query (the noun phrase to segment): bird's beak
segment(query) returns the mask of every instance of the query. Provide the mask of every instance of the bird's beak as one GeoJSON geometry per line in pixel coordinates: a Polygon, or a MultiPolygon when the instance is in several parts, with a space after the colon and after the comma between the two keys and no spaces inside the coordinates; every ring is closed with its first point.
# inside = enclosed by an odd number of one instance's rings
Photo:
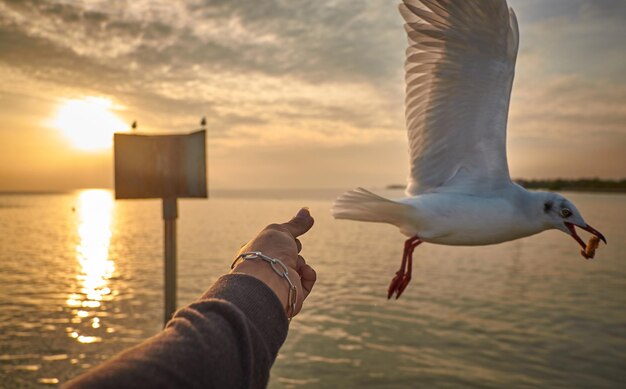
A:
{"type": "Polygon", "coordinates": [[[587,231],[596,236],[606,244],[607,243],[606,239],[603,234],[598,231],[594,228],[587,224],[583,226],[578,225],[573,225],[575,224],[568,222],[564,223],[570,232],[570,234],[581,246],[585,251],[586,245],[582,239],[578,235],[575,230],[575,226],[577,226],[582,229],[587,231]]]}

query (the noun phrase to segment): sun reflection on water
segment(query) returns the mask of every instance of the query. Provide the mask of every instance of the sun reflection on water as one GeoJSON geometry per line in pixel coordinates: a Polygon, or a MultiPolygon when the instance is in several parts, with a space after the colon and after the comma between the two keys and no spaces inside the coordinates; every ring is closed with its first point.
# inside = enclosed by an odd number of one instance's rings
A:
{"type": "MultiPolygon", "coordinates": [[[[80,291],[69,295],[67,301],[67,305],[72,308],[72,323],[79,324],[83,322],[90,323],[88,329],[97,330],[102,326],[98,313],[103,310],[102,303],[112,299],[114,294],[109,285],[109,279],[113,276],[115,269],[115,263],[109,259],[109,248],[111,236],[112,215],[114,203],[111,193],[105,190],[86,190],[80,193],[78,205],[76,209],[78,216],[78,231],[79,243],[76,247],[76,257],[81,267],[80,272],[77,276],[80,286],[80,291]]],[[[102,337],[82,334],[78,328],[71,328],[68,335],[81,343],[92,343],[101,341],[102,337]]]]}

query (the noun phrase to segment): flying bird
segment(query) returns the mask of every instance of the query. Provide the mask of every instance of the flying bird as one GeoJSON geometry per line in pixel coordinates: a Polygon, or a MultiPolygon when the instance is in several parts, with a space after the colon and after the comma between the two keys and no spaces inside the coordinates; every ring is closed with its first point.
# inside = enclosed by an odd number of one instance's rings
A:
{"type": "Polygon", "coordinates": [[[405,198],[396,201],[384,198],[362,188],[347,191],[334,202],[332,212],[335,218],[371,222],[389,223],[398,227],[401,233],[407,236],[400,268],[388,287],[388,298],[395,294],[398,299],[411,279],[413,250],[423,242],[446,245],[488,245],[517,239],[551,229],[558,229],[572,236],[585,249],[585,244],[576,231],[576,227],[586,230],[606,243],[605,237],[587,223],[574,205],[560,194],[548,192],[531,192],[512,182],[509,173],[506,152],[506,132],[508,112],[519,40],[519,31],[515,14],[504,0],[403,0],[399,7],[405,26],[409,45],[406,50],[405,73],[406,89],[405,112],[410,154],[410,173],[405,198]]]}
{"type": "Polygon", "coordinates": [[[200,120],[200,125],[203,127],[207,126],[206,125],[206,117],[202,117],[201,122],[200,120]]]}

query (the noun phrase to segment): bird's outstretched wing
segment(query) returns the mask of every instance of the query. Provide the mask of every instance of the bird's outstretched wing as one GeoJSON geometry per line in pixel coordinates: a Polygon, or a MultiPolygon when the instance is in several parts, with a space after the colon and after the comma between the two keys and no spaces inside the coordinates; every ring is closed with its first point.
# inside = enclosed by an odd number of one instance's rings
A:
{"type": "Polygon", "coordinates": [[[506,153],[506,127],[509,102],[519,41],[517,22],[513,10],[508,8],[505,0],[403,0],[399,7],[404,19],[409,45],[406,51],[406,121],[409,141],[411,170],[407,191],[408,195],[432,192],[465,192],[474,193],[494,190],[510,182],[506,153]]]}

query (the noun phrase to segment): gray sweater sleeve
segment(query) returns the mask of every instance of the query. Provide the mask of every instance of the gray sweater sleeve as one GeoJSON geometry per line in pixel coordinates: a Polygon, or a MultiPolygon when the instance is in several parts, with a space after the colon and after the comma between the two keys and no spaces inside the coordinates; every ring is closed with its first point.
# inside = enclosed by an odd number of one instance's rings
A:
{"type": "Polygon", "coordinates": [[[138,345],[125,351],[99,366],[68,382],[66,388],[136,388],[140,387],[161,388],[259,388],[267,386],[270,369],[287,334],[288,324],[284,309],[274,292],[261,281],[251,276],[240,274],[230,274],[221,277],[199,300],[178,311],[162,332],[138,345]]]}

